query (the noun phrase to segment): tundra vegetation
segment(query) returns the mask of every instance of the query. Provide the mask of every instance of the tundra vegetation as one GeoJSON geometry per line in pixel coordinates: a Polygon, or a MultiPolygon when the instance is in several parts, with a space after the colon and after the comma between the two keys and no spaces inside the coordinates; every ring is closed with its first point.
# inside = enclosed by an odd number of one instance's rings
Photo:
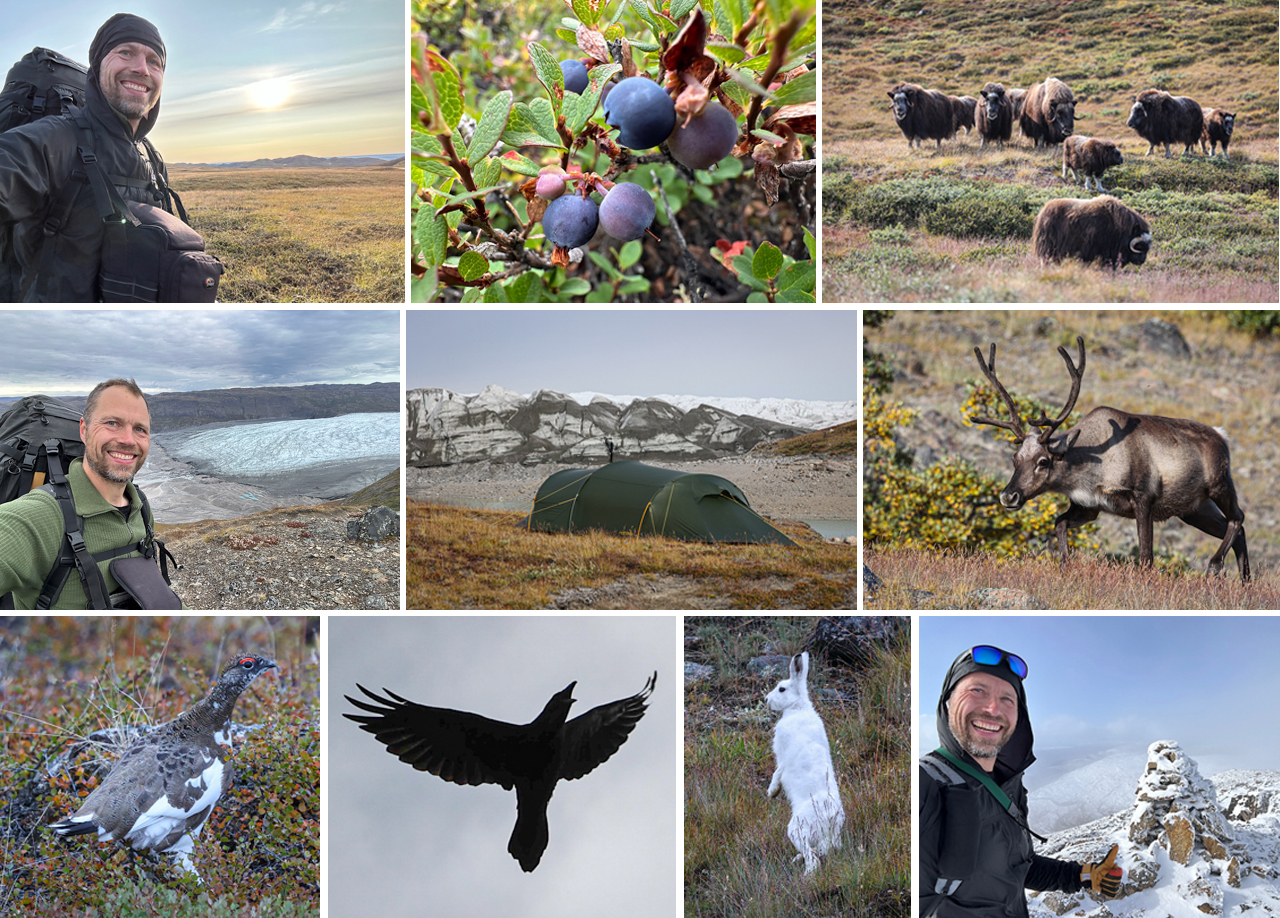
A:
{"type": "Polygon", "coordinates": [[[786,835],[790,809],[781,799],[769,800],[765,794],[774,765],[770,736],[776,716],[765,708],[764,696],[787,672],[765,678],[749,673],[745,665],[757,655],[800,653],[816,622],[809,617],[685,617],[686,661],[714,667],[711,678],[690,683],[685,692],[685,913],[692,918],[801,918],[836,915],[858,918],[907,918],[911,911],[910,870],[910,639],[905,630],[895,646],[877,650],[866,668],[856,672],[811,653],[810,695],[825,724],[846,816],[841,848],[830,853],[812,877],[803,878],[803,865],[791,862],[795,852],[786,835]]]}
{"type": "Polygon", "coordinates": [[[705,301],[814,302],[815,252],[816,17],[814,0],[716,0],[568,0],[511,0],[490,4],[414,0],[411,84],[411,295],[414,302],[698,302],[705,301]]]}
{"type": "Polygon", "coordinates": [[[1069,324],[1057,313],[868,312],[867,339],[880,371],[873,377],[864,372],[864,533],[866,562],[887,585],[873,601],[882,608],[965,607],[974,589],[1014,586],[1057,608],[1272,608],[1279,599],[1280,534],[1264,523],[1280,516],[1280,497],[1271,486],[1280,461],[1271,432],[1280,420],[1276,401],[1251,395],[1277,389],[1276,362],[1280,354],[1280,313],[1252,310],[1220,312],[1071,312],[1069,324]],[[1009,388],[1022,417],[1057,416],[1070,385],[1055,346],[1076,347],[1076,334],[1092,343],[1077,409],[1062,422],[1065,431],[1090,409],[1104,405],[1137,413],[1194,419],[1227,430],[1236,486],[1246,517],[1253,582],[1242,585],[1232,565],[1227,576],[1205,577],[1206,565],[1222,542],[1174,519],[1154,525],[1154,570],[1140,569],[1134,521],[1103,515],[1098,521],[1069,531],[1069,561],[1063,566],[1054,558],[1053,522],[1070,504],[1066,497],[1043,494],[1015,513],[999,507],[999,495],[1010,479],[1013,434],[971,424],[971,416],[1008,417],[1008,408],[982,378],[972,347],[997,341],[1001,380],[1020,380],[1009,388]],[[1151,328],[1174,322],[1189,347],[1189,355],[1173,356],[1157,350],[1151,328]]]}
{"type": "Polygon", "coordinates": [[[0,914],[33,918],[110,915],[114,918],[202,918],[237,915],[306,918],[319,912],[319,788],[318,669],[305,618],[158,616],[112,618],[63,616],[9,618],[4,625],[0,664],[6,675],[0,706],[0,914]],[[231,757],[236,782],[221,798],[196,841],[193,859],[204,884],[172,867],[167,857],[135,854],[114,843],[99,844],[92,836],[60,841],[45,826],[75,810],[121,751],[84,740],[93,731],[169,721],[208,694],[214,662],[243,649],[259,650],[278,662],[280,669],[258,681],[236,703],[235,722],[262,727],[237,740],[231,757]],[[59,761],[78,745],[80,754],[59,761]]]}
{"type": "Polygon", "coordinates": [[[403,215],[404,161],[383,166],[276,169],[174,166],[169,176],[191,214],[195,227],[204,237],[207,250],[222,260],[227,270],[219,284],[219,303],[403,303],[405,296],[403,215]]]}
{"type": "Polygon", "coordinates": [[[824,8],[823,300],[827,302],[856,301],[1154,301],[1274,302],[1277,298],[1277,56],[1276,8],[1261,1],[1221,4],[1206,0],[1134,8],[1114,2],[1079,4],[905,0],[880,6],[837,0],[824,8]],[[1072,89],[1075,133],[1118,143],[1125,162],[1106,171],[1106,187],[1151,224],[1153,240],[1147,263],[1114,271],[1071,261],[1044,267],[1031,254],[1030,239],[1036,214],[1051,198],[1090,196],[1061,177],[1062,145],[1035,149],[1014,118],[1011,141],[1002,147],[968,135],[910,150],[890,111],[886,91],[904,81],[951,95],[978,94],[989,82],[1024,91],[1054,76],[1072,89]],[[1222,108],[1236,115],[1229,157],[1144,155],[1150,145],[1126,124],[1137,94],[1152,88],[1194,98],[1204,109],[1222,108]]]}

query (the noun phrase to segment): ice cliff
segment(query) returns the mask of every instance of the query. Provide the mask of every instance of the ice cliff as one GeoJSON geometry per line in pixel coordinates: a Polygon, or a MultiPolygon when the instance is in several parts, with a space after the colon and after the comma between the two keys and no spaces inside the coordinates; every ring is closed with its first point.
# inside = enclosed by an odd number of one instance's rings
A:
{"type": "Polygon", "coordinates": [[[1095,901],[1090,894],[1050,892],[1028,896],[1031,918],[1068,915],[1084,918],[1177,918],[1199,916],[1280,916],[1280,771],[1227,771],[1207,780],[1176,742],[1160,741],[1150,745],[1145,769],[1138,779],[1132,805],[1127,810],[1050,836],[1048,842],[1037,846],[1038,854],[1082,863],[1099,861],[1114,843],[1120,846],[1117,862],[1125,871],[1120,897],[1106,902],[1095,901]]]}
{"type": "MultiPolygon", "coordinates": [[[[684,408],[660,398],[625,399],[593,393],[573,395],[543,389],[526,396],[498,386],[489,386],[476,395],[461,395],[442,388],[415,389],[407,392],[407,463],[416,466],[435,466],[494,459],[518,462],[601,462],[607,459],[606,437],[614,442],[616,458],[668,461],[718,458],[744,453],[760,443],[799,435],[813,428],[755,416],[704,403],[684,408]]],[[[734,407],[753,407],[810,420],[825,420],[833,412],[812,408],[814,404],[774,398],[747,403],[728,399],[734,407]]],[[[850,403],[847,419],[855,417],[850,403]]]]}

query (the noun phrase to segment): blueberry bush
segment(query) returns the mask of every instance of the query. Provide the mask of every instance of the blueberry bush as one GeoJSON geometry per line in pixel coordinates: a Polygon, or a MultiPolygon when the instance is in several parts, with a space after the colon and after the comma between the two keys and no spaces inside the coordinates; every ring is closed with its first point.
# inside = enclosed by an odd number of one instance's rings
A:
{"type": "Polygon", "coordinates": [[[482,4],[413,0],[411,81],[412,299],[416,302],[813,302],[816,97],[816,22],[814,0],[515,0],[482,4]]]}

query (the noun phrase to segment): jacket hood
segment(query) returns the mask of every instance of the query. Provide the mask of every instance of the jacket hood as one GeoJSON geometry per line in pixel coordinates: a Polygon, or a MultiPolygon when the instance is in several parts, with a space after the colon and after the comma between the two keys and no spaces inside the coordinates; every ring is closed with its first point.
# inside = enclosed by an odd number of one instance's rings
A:
{"type": "Polygon", "coordinates": [[[1018,719],[1012,736],[997,756],[993,776],[998,783],[1003,783],[1015,774],[1019,774],[1034,762],[1033,745],[1034,739],[1022,680],[1012,672],[1004,661],[996,665],[977,664],[972,658],[971,651],[967,650],[956,658],[947,673],[937,707],[936,724],[938,734],[944,748],[952,754],[977,766],[976,761],[963,749],[951,730],[947,710],[947,701],[958,683],[967,675],[977,672],[984,672],[1009,682],[1016,689],[1018,704],[1018,719]]]}
{"type": "MultiPolygon", "coordinates": [[[[109,52],[123,42],[136,42],[147,45],[157,52],[163,61],[167,61],[165,46],[155,26],[147,20],[132,14],[118,13],[105,22],[98,31],[90,46],[89,76],[86,87],[87,106],[98,113],[99,119],[110,125],[118,123],[125,135],[129,136],[129,127],[126,121],[112,108],[102,92],[99,80],[100,65],[109,52]]],[[[161,101],[158,97],[156,102],[133,134],[127,138],[132,141],[140,140],[148,134],[158,118],[161,101]]]]}

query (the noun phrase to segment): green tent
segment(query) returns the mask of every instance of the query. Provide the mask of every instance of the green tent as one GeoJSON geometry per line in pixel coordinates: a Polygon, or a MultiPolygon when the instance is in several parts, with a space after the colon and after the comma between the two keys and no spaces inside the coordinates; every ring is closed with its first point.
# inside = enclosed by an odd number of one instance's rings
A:
{"type": "Polygon", "coordinates": [[[527,525],[530,530],[556,532],[594,529],[623,533],[654,533],[684,540],[714,542],[795,544],[754,512],[742,491],[734,483],[715,475],[685,473],[653,467],[634,461],[619,461],[593,469],[571,469],[554,473],[540,486],[527,525]]]}

